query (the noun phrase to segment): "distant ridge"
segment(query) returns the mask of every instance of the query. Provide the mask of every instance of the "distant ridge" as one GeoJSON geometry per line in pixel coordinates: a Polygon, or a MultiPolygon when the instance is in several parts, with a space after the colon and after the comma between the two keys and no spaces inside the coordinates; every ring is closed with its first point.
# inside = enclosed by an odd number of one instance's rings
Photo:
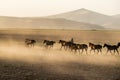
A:
{"type": "Polygon", "coordinates": [[[118,14],[116,15],[111,16],[115,18],[120,18],[120,14],[118,14]]]}
{"type": "Polygon", "coordinates": [[[74,21],[60,18],[54,19],[49,18],[33,17],[14,17],[4,16],[0,16],[0,28],[25,28],[40,29],[75,29],[79,30],[77,29],[82,30],[102,30],[106,28],[103,27],[98,25],[87,23],[74,21]]]}
{"type": "Polygon", "coordinates": [[[104,28],[113,29],[120,29],[120,19],[117,19],[111,16],[106,15],[99,13],[86,9],[83,8],[81,9],[76,10],[63,13],[50,16],[47,16],[47,18],[63,18],[69,20],[75,21],[88,23],[100,25],[106,27],[104,28]]]}

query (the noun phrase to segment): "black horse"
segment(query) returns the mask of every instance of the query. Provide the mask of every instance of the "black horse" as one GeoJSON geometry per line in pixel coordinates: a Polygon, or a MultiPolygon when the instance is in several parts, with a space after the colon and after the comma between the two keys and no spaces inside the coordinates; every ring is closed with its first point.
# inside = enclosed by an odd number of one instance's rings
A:
{"type": "Polygon", "coordinates": [[[96,49],[98,53],[101,52],[102,54],[102,45],[98,44],[89,43],[89,47],[91,47],[90,54],[93,49],[94,52],[94,54],[96,49]]]}
{"type": "Polygon", "coordinates": [[[70,41],[60,40],[59,41],[60,45],[61,43],[61,48],[59,49],[62,49],[62,47],[66,50],[71,49],[71,47],[72,47],[74,43],[70,41]]]}
{"type": "Polygon", "coordinates": [[[53,45],[57,42],[53,41],[45,40],[43,41],[43,45],[44,43],[46,48],[51,47],[49,48],[53,47],[53,45]]]}
{"type": "Polygon", "coordinates": [[[25,45],[28,47],[34,47],[34,46],[36,42],[36,40],[32,39],[25,39],[25,45]]]}
{"type": "Polygon", "coordinates": [[[75,48],[75,43],[74,43],[70,41],[69,41],[65,43],[65,47],[67,51],[69,48],[69,50],[73,48],[74,46],[75,48]]]}
{"type": "Polygon", "coordinates": [[[80,53],[83,53],[84,49],[87,55],[88,45],[86,44],[77,44],[79,52],[80,52],[81,49],[83,51],[80,53]]]}
{"type": "Polygon", "coordinates": [[[67,41],[63,40],[59,40],[59,44],[61,44],[61,48],[60,49],[64,48],[65,50],[65,46],[67,45],[65,45],[67,41]]]}
{"type": "Polygon", "coordinates": [[[119,42],[118,45],[110,45],[105,43],[103,47],[106,47],[107,49],[107,53],[106,54],[110,51],[111,55],[113,53],[111,51],[114,51],[114,54],[116,51],[119,55],[118,47],[119,49],[119,42]]]}
{"type": "Polygon", "coordinates": [[[73,53],[74,50],[75,54],[79,48],[78,47],[76,43],[70,43],[69,48],[73,53]]]}
{"type": "Polygon", "coordinates": [[[119,41],[117,45],[120,46],[120,42],[119,41]]]}

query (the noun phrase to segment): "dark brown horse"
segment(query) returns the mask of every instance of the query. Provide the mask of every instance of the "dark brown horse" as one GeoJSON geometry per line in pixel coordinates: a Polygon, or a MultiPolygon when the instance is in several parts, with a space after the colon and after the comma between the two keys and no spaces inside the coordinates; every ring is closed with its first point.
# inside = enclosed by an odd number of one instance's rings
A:
{"type": "Polygon", "coordinates": [[[68,50],[69,48],[69,50],[74,47],[75,47],[75,43],[74,43],[70,41],[69,41],[65,43],[66,50],[68,50]]]}
{"type": "Polygon", "coordinates": [[[45,40],[44,39],[43,44],[45,44],[45,47],[47,48],[50,47],[51,49],[56,42],[54,41],[45,40]]]}
{"type": "Polygon", "coordinates": [[[88,48],[87,44],[77,44],[79,52],[80,52],[81,49],[83,51],[80,53],[83,53],[84,49],[87,55],[87,52],[88,48]]]}
{"type": "Polygon", "coordinates": [[[118,45],[110,45],[105,43],[103,47],[106,47],[107,49],[107,53],[106,54],[110,51],[111,55],[113,53],[111,51],[114,51],[114,54],[116,51],[119,55],[118,47],[119,49],[119,42],[118,45]]]}
{"type": "Polygon", "coordinates": [[[90,54],[93,49],[94,52],[94,54],[96,49],[98,53],[101,52],[102,54],[102,45],[98,44],[89,43],[89,47],[91,48],[90,52],[90,54]]]}
{"type": "Polygon", "coordinates": [[[70,44],[69,49],[73,52],[74,51],[76,53],[78,49],[78,47],[76,43],[71,43],[71,46],[70,44]]]}
{"type": "Polygon", "coordinates": [[[25,45],[28,47],[34,47],[34,46],[36,42],[36,40],[30,39],[25,39],[25,45]]]}
{"type": "Polygon", "coordinates": [[[120,42],[119,41],[117,45],[120,46],[120,42]]]}
{"type": "Polygon", "coordinates": [[[59,49],[62,49],[62,47],[66,50],[70,49],[73,44],[74,43],[70,41],[60,40],[59,41],[60,45],[61,43],[61,48],[59,49]]]}
{"type": "Polygon", "coordinates": [[[65,46],[67,45],[65,45],[67,41],[63,40],[59,40],[59,44],[61,44],[61,48],[60,49],[64,48],[65,50],[65,46]]]}

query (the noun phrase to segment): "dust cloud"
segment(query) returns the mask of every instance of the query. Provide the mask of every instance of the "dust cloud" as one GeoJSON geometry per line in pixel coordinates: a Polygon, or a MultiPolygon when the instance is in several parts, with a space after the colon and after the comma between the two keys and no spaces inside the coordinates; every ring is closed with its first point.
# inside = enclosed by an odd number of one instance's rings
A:
{"type": "MultiPolygon", "coordinates": [[[[0,65],[1,71],[0,73],[2,74],[0,78],[1,79],[3,80],[7,78],[13,80],[27,80],[27,79],[29,75],[30,80],[46,80],[44,79],[51,80],[92,80],[90,79],[95,80],[98,78],[102,80],[114,80],[119,78],[119,74],[120,68],[119,69],[120,63],[120,59],[118,55],[110,55],[112,54],[105,55],[105,51],[107,50],[103,50],[103,54],[97,54],[99,55],[92,53],[93,54],[87,54],[85,53],[81,54],[68,51],[70,50],[65,51],[64,49],[60,50],[60,45],[57,43],[54,47],[50,49],[46,49],[40,42],[40,44],[38,43],[33,47],[26,47],[24,43],[24,42],[13,41],[12,38],[11,40],[3,41],[0,42],[0,65]],[[6,71],[7,73],[8,76],[6,76],[6,71]]],[[[88,52],[89,53],[89,49],[88,52]]]]}
{"type": "MultiPolygon", "coordinates": [[[[105,43],[116,44],[119,40],[120,42],[119,34],[120,32],[112,31],[72,31],[66,30],[68,31],[62,30],[22,30],[17,29],[13,30],[1,30],[0,33],[0,80],[51,80],[115,80],[120,79],[119,75],[120,71],[120,56],[116,54],[112,56],[109,52],[106,56],[106,48],[102,49],[102,54],[94,54],[94,52],[90,53],[89,54],[90,49],[88,49],[88,54],[84,53],[83,54],[79,54],[79,52],[75,53],[68,50],[66,52],[64,49],[60,50],[60,44],[58,44],[58,40],[62,39],[65,40],[70,40],[72,36],[74,38],[76,43],[83,43],[87,44],[89,42],[104,44],[105,43]],[[50,49],[46,49],[42,43],[43,39],[53,40],[57,42],[54,47],[50,49]],[[33,47],[26,47],[24,41],[26,38],[35,39],[37,42],[35,46],[33,47]],[[90,35],[89,37],[87,36],[90,35]]],[[[120,52],[120,47],[119,50],[120,52]]]]}
{"type": "MultiPolygon", "coordinates": [[[[19,43],[15,41],[10,40],[10,41],[6,43],[4,42],[0,42],[0,58],[3,59],[7,60],[18,61],[30,63],[38,63],[36,64],[45,63],[49,63],[47,64],[55,63],[59,64],[60,63],[64,63],[62,64],[69,62],[69,63],[72,62],[77,62],[78,64],[82,63],[87,64],[104,65],[115,65],[120,62],[119,57],[118,55],[110,55],[112,54],[105,55],[105,51],[104,49],[103,54],[101,54],[99,53],[98,55],[93,53],[89,54],[84,54],[86,53],[80,54],[78,53],[80,52],[74,53],[75,52],[71,52],[68,50],[66,51],[62,49],[61,51],[60,49],[60,45],[58,44],[56,44],[53,48],[49,49],[47,49],[43,46],[45,45],[38,45],[34,47],[27,47],[23,44],[25,43],[19,43]]],[[[89,53],[89,50],[88,51],[89,53]]]]}

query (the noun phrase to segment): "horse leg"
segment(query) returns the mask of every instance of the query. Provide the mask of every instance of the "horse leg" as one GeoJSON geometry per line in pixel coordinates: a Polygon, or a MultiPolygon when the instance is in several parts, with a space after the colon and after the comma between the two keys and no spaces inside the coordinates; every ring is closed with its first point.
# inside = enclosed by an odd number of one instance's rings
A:
{"type": "Polygon", "coordinates": [[[46,44],[44,47],[46,48],[46,44]]]}
{"type": "Polygon", "coordinates": [[[49,46],[47,44],[46,46],[47,50],[49,46]]]}
{"type": "Polygon", "coordinates": [[[81,53],[82,55],[83,52],[83,48],[81,53]]]}
{"type": "Polygon", "coordinates": [[[111,49],[110,51],[111,55],[112,55],[111,49]]]}
{"type": "Polygon", "coordinates": [[[46,50],[47,49],[47,45],[45,45],[46,50]]]}
{"type": "Polygon", "coordinates": [[[75,49],[75,53],[77,53],[77,49],[75,49]]]}
{"type": "Polygon", "coordinates": [[[65,51],[66,46],[64,45],[63,47],[65,51]]]}
{"type": "Polygon", "coordinates": [[[50,46],[53,48],[53,45],[50,46]]]}
{"type": "Polygon", "coordinates": [[[71,52],[73,52],[73,49],[71,49],[71,52]]]}
{"type": "Polygon", "coordinates": [[[30,44],[28,44],[28,47],[30,47],[30,44]]]}
{"type": "Polygon", "coordinates": [[[26,47],[28,47],[28,44],[25,44],[26,47]]]}
{"type": "Polygon", "coordinates": [[[90,55],[92,50],[92,48],[90,51],[90,55]]]}
{"type": "Polygon", "coordinates": [[[31,43],[31,47],[34,47],[34,45],[35,44],[31,43]]]}
{"type": "Polygon", "coordinates": [[[102,55],[102,50],[100,48],[100,52],[102,55]]]}
{"type": "Polygon", "coordinates": [[[106,55],[107,55],[109,50],[107,49],[106,55]]]}
{"type": "Polygon", "coordinates": [[[64,49],[65,51],[65,47],[66,47],[64,44],[64,49]]]}
{"type": "Polygon", "coordinates": [[[67,50],[67,46],[65,46],[65,50],[67,50]]]}
{"type": "Polygon", "coordinates": [[[95,48],[94,50],[94,55],[95,53],[95,48]]]}
{"type": "Polygon", "coordinates": [[[80,55],[80,49],[78,49],[79,53],[80,55]]]}
{"type": "Polygon", "coordinates": [[[72,50],[75,55],[75,50],[74,49],[72,50]]]}
{"type": "Polygon", "coordinates": [[[116,50],[115,48],[114,51],[114,55],[116,51],[116,50]]]}
{"type": "Polygon", "coordinates": [[[85,48],[86,53],[87,55],[87,48],[85,48]]]}
{"type": "Polygon", "coordinates": [[[61,50],[63,46],[61,45],[60,51],[61,50]]]}
{"type": "Polygon", "coordinates": [[[50,48],[54,47],[52,46],[54,45],[50,45],[50,48]]]}
{"type": "Polygon", "coordinates": [[[65,50],[67,51],[67,46],[65,44],[64,49],[65,50]]]}
{"type": "Polygon", "coordinates": [[[33,42],[32,47],[34,47],[34,43],[33,42]]]}
{"type": "Polygon", "coordinates": [[[53,46],[49,45],[49,49],[53,48],[51,47],[53,46]]]}
{"type": "Polygon", "coordinates": [[[116,51],[118,54],[119,56],[119,52],[117,48],[116,51]]]}
{"type": "Polygon", "coordinates": [[[97,55],[99,53],[99,49],[97,49],[97,55]]]}

